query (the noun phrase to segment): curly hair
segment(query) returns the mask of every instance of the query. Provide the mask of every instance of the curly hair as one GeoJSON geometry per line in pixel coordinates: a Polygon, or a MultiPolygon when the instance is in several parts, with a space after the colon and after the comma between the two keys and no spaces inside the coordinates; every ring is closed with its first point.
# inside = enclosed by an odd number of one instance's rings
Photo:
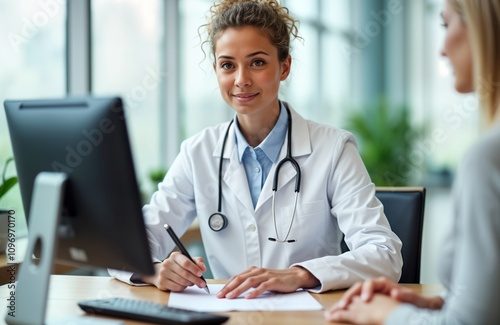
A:
{"type": "Polygon", "coordinates": [[[222,0],[214,3],[210,9],[207,23],[200,26],[200,29],[205,27],[209,38],[202,43],[202,49],[204,44],[209,43],[212,55],[215,53],[216,43],[224,31],[230,28],[237,28],[247,26],[252,26],[258,28],[268,37],[270,41],[278,50],[278,57],[280,61],[284,61],[290,54],[290,48],[291,38],[300,38],[298,31],[298,26],[299,22],[290,15],[288,8],[284,7],[276,0],[222,0]]]}

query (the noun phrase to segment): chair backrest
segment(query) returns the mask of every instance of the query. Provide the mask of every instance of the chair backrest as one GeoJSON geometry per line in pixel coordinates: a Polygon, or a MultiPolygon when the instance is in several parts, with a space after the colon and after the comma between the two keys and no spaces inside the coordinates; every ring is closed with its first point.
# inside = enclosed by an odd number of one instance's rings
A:
{"type": "MultiPolygon", "coordinates": [[[[377,187],[376,192],[376,196],[383,203],[385,215],[388,219],[392,230],[401,240],[403,244],[402,249],[403,265],[400,283],[420,283],[420,276],[421,254],[423,226],[425,203],[425,197],[426,191],[424,187],[377,187]]],[[[343,241],[343,251],[348,251],[347,247],[343,241]]]]}

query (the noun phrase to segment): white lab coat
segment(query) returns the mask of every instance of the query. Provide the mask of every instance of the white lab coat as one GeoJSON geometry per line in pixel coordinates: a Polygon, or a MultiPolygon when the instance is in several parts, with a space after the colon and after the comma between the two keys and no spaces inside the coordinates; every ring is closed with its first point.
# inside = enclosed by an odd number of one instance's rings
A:
{"type": "MultiPolygon", "coordinates": [[[[360,280],[384,275],[395,281],[399,280],[402,266],[401,241],[391,230],[380,202],[375,196],[375,188],[358,154],[354,138],[349,132],[305,120],[292,109],[292,154],[300,166],[302,175],[296,216],[288,239],[296,239],[295,243],[280,243],[269,241],[267,237],[276,237],[272,214],[272,185],[276,164],[271,169],[255,208],[252,203],[244,167],[238,160],[234,131],[230,131],[224,154],[222,186],[222,212],[228,219],[228,227],[217,233],[208,227],[208,216],[217,211],[219,162],[223,139],[228,123],[207,128],[182,143],[180,153],[149,203],[143,209],[152,253],[155,260],[163,260],[175,246],[163,227],[166,222],[181,236],[198,216],[204,246],[214,279],[226,279],[252,266],[279,269],[299,265],[307,269],[320,280],[321,286],[314,291],[320,292],[332,289],[346,288],[360,280]],[[341,255],[342,232],[351,251],[341,255]]],[[[284,238],[290,224],[294,201],[295,169],[287,162],[280,170],[276,202],[276,219],[280,239],[284,238]]],[[[123,281],[130,283],[130,273],[111,271],[112,275],[123,281]]],[[[280,160],[286,156],[286,139],[280,153],[280,160]]]]}

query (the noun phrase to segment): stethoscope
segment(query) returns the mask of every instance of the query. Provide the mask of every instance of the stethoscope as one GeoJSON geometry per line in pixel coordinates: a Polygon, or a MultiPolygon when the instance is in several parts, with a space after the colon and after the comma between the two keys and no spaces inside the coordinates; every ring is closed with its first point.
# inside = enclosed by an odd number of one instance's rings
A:
{"type": "MultiPolygon", "coordinates": [[[[287,145],[287,150],[286,157],[277,164],[276,170],[274,176],[272,189],[273,193],[272,200],[272,214],[276,237],[268,237],[269,241],[284,243],[285,242],[291,243],[297,241],[294,239],[288,239],[296,213],[296,209],[298,200],[298,195],[300,191],[301,171],[300,167],[295,159],[291,156],[291,141],[292,127],[291,112],[287,105],[285,105],[288,114],[287,145]],[[275,197],[278,185],[279,173],[280,169],[286,162],[290,163],[296,171],[295,182],[295,195],[294,206],[290,223],[288,230],[284,239],[280,239],[277,229],[275,210],[275,197]]],[[[228,126],[223,140],[219,165],[218,190],[218,212],[213,213],[209,218],[208,223],[211,229],[216,232],[220,231],[227,227],[228,221],[227,217],[221,213],[222,189],[222,178],[223,156],[228,136],[233,120],[231,120],[228,126]]]]}

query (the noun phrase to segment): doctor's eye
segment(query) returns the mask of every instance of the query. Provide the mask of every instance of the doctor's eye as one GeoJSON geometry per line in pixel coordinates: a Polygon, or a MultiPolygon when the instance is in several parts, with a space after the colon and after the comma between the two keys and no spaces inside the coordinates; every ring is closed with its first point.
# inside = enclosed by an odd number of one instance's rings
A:
{"type": "Polygon", "coordinates": [[[220,64],[220,67],[225,70],[228,70],[233,68],[235,66],[232,63],[228,62],[224,62],[220,64]]]}
{"type": "Polygon", "coordinates": [[[255,59],[257,60],[252,61],[252,65],[258,67],[260,67],[266,64],[266,62],[265,61],[260,59],[255,59]]]}

